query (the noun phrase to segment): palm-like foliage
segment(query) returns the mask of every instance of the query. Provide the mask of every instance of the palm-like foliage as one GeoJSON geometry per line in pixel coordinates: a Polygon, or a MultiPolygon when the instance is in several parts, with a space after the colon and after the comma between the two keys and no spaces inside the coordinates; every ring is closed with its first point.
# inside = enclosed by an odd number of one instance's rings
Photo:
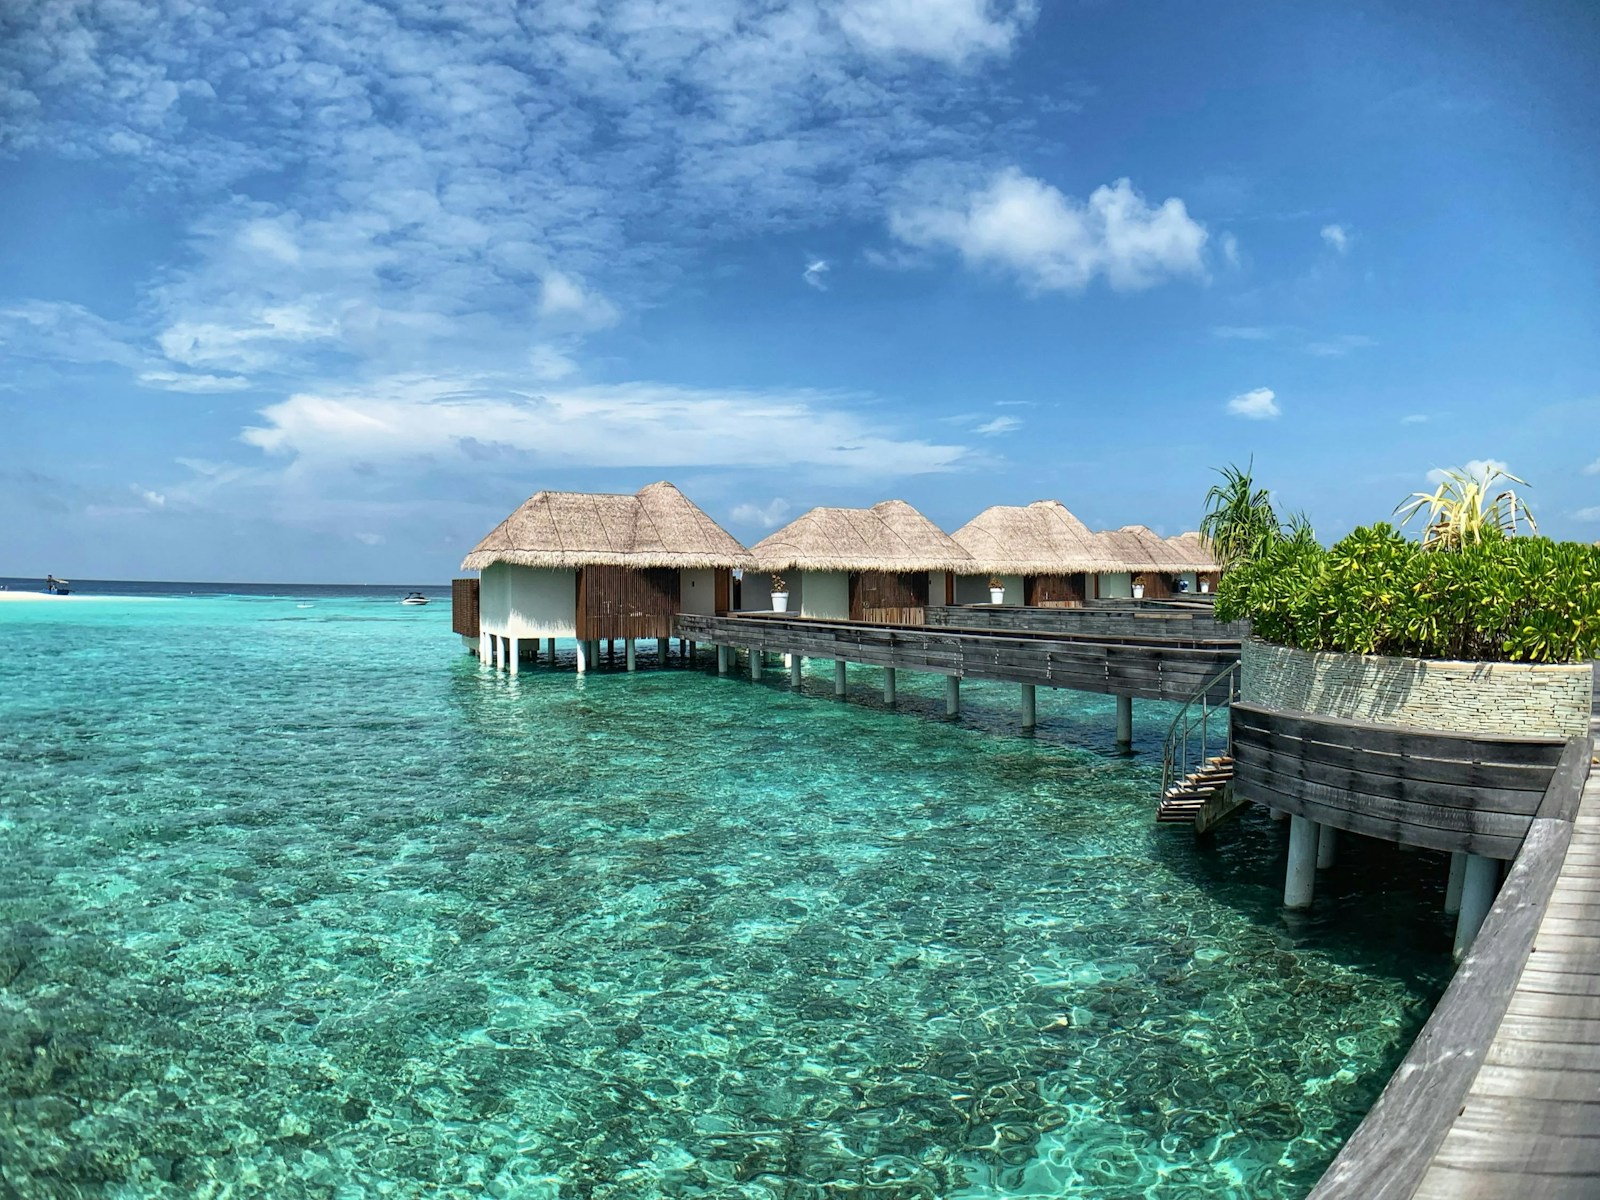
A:
{"type": "Polygon", "coordinates": [[[1243,470],[1233,465],[1218,470],[1223,482],[1209,488],[1205,498],[1206,511],[1200,523],[1200,532],[1210,546],[1213,555],[1224,569],[1252,560],[1277,541],[1283,532],[1267,490],[1256,486],[1251,472],[1253,462],[1243,470]]]}
{"type": "Polygon", "coordinates": [[[1502,481],[1527,487],[1527,482],[1492,464],[1480,472],[1453,470],[1444,473],[1444,478],[1434,493],[1417,492],[1394,509],[1403,525],[1426,510],[1426,521],[1422,541],[1423,547],[1431,549],[1455,549],[1483,541],[1486,536],[1515,535],[1518,531],[1519,519],[1526,522],[1530,532],[1537,532],[1537,526],[1527,505],[1512,488],[1506,487],[1491,497],[1490,490],[1502,481]]]}

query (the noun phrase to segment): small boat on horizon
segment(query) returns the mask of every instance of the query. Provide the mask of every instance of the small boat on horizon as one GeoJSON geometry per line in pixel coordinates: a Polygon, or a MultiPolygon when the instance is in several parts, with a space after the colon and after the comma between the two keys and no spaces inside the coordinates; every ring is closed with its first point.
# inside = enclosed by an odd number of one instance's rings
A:
{"type": "Polygon", "coordinates": [[[429,603],[429,599],[421,593],[414,591],[405,596],[400,602],[403,605],[425,605],[429,603]]]}

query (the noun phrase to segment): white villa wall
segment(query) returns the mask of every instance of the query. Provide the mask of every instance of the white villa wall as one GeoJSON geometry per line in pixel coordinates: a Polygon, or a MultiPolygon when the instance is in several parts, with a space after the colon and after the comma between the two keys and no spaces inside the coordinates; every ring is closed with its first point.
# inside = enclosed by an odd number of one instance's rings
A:
{"type": "Polygon", "coordinates": [[[680,612],[688,614],[715,615],[715,569],[685,569],[680,571],[680,612]]]}
{"type": "MultiPolygon", "coordinates": [[[[799,613],[804,617],[834,620],[848,620],[850,615],[849,602],[849,577],[847,572],[797,572],[790,572],[791,582],[794,576],[804,576],[804,589],[800,597],[799,613]]],[[[790,611],[795,611],[794,598],[791,594],[790,611]]]]}
{"type": "Polygon", "coordinates": [[[480,596],[480,627],[486,633],[519,638],[576,636],[576,572],[571,569],[534,568],[497,563],[481,571],[480,596]]]}
{"type": "Polygon", "coordinates": [[[1132,577],[1129,572],[1099,574],[1098,579],[1098,598],[1132,598],[1132,577]]]}

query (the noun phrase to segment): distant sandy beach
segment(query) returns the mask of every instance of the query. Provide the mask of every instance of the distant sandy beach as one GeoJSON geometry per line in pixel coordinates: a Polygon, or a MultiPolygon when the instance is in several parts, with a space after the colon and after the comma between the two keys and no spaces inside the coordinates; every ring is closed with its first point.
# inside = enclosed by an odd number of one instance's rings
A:
{"type": "Polygon", "coordinates": [[[159,596],[130,596],[97,594],[93,595],[70,594],[66,595],[57,595],[39,591],[0,590],[0,602],[10,601],[29,602],[48,602],[55,603],[115,601],[122,602],[133,602],[163,599],[159,596]]]}

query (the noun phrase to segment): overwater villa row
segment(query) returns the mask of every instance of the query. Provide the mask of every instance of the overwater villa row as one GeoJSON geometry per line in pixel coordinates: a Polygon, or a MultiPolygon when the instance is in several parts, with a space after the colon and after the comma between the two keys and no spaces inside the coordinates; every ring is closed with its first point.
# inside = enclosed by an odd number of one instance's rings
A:
{"type": "Polygon", "coordinates": [[[904,501],[889,500],[865,509],[816,507],[747,549],[670,483],[659,482],[631,496],[543,491],[529,498],[475,546],[462,568],[481,572],[474,605],[470,580],[457,588],[458,629],[486,658],[511,668],[537,651],[539,640],[577,639],[580,671],[593,661],[601,640],[670,639],[678,616],[748,612],[793,613],[801,619],[915,625],[928,621],[930,607],[981,604],[1067,608],[1107,599],[1157,599],[1210,592],[1219,576],[1217,565],[1195,532],[1164,539],[1140,524],[1094,534],[1059,501],[992,507],[949,535],[904,501]]]}

